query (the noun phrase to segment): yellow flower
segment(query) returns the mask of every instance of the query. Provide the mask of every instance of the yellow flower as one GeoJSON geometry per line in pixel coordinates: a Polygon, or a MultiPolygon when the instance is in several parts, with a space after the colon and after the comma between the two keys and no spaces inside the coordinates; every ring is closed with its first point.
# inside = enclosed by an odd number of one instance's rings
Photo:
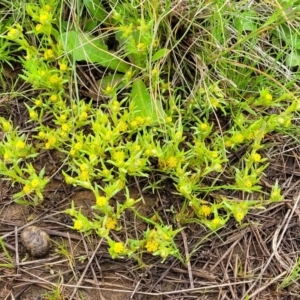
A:
{"type": "Polygon", "coordinates": [[[30,184],[32,188],[37,188],[38,187],[40,183],[39,179],[36,178],[32,180],[30,184]]]}
{"type": "Polygon", "coordinates": [[[138,43],[137,48],[138,51],[145,51],[147,48],[148,47],[144,44],[146,43],[138,43]]]}
{"type": "Polygon", "coordinates": [[[221,225],[221,221],[219,217],[215,217],[211,222],[214,228],[217,228],[221,225]]]}
{"type": "Polygon", "coordinates": [[[210,98],[209,101],[210,99],[210,103],[213,108],[217,108],[219,105],[219,100],[215,98],[210,98]]]}
{"type": "Polygon", "coordinates": [[[123,132],[127,130],[127,126],[126,122],[122,121],[120,121],[119,126],[120,133],[121,132],[123,132]]]}
{"type": "Polygon", "coordinates": [[[260,162],[261,158],[261,155],[257,153],[253,153],[255,154],[251,155],[252,160],[255,162],[260,162]]]}
{"type": "Polygon", "coordinates": [[[88,116],[87,112],[83,111],[83,113],[82,111],[79,117],[80,120],[82,121],[86,120],[88,116]]]}
{"type": "Polygon", "coordinates": [[[178,141],[179,140],[182,138],[182,132],[180,131],[175,133],[175,137],[178,141]]]}
{"type": "Polygon", "coordinates": [[[103,169],[102,174],[104,177],[107,177],[111,174],[109,170],[107,169],[103,169]]]}
{"type": "Polygon", "coordinates": [[[48,141],[50,145],[54,145],[55,144],[57,140],[56,137],[52,136],[51,135],[48,139],[48,141]]]}
{"type": "Polygon", "coordinates": [[[44,53],[44,57],[46,60],[50,59],[54,57],[54,54],[52,49],[47,49],[44,53]]]}
{"type": "Polygon", "coordinates": [[[25,186],[24,184],[23,191],[24,193],[29,194],[31,191],[31,187],[30,186],[26,184],[25,186]]]}
{"type": "Polygon", "coordinates": [[[106,221],[105,227],[108,229],[111,229],[112,230],[116,228],[117,224],[117,220],[113,218],[108,217],[106,221]]]}
{"type": "Polygon", "coordinates": [[[172,124],[172,116],[171,118],[170,116],[166,118],[166,123],[170,124],[171,122],[172,124]]]}
{"type": "Polygon", "coordinates": [[[112,92],[112,87],[108,85],[105,90],[106,93],[108,94],[112,92]]]}
{"type": "Polygon", "coordinates": [[[159,39],[155,38],[157,39],[154,39],[153,44],[152,44],[155,49],[159,44],[159,39]]]}
{"type": "Polygon", "coordinates": [[[96,205],[100,207],[104,207],[107,203],[108,202],[106,197],[102,196],[98,196],[96,199],[96,205]]]}
{"type": "Polygon", "coordinates": [[[3,121],[2,123],[2,127],[5,132],[11,131],[12,129],[11,123],[7,121],[3,121]]]}
{"type": "Polygon", "coordinates": [[[133,74],[131,70],[130,70],[128,71],[127,71],[125,75],[127,78],[128,79],[130,79],[131,78],[133,74]]]}
{"type": "Polygon", "coordinates": [[[68,124],[66,123],[61,126],[61,127],[64,132],[68,132],[70,128],[68,124]]]}
{"type": "Polygon", "coordinates": [[[38,114],[35,110],[31,110],[29,114],[30,118],[33,120],[37,120],[38,118],[38,114]]]}
{"type": "Polygon", "coordinates": [[[19,140],[20,141],[17,141],[15,146],[16,146],[17,149],[24,149],[26,145],[23,141],[19,140]]]}
{"type": "Polygon", "coordinates": [[[207,123],[201,123],[199,127],[202,131],[206,131],[208,128],[209,127],[207,123]]]}
{"type": "Polygon", "coordinates": [[[67,118],[67,115],[65,114],[61,114],[63,115],[59,116],[59,121],[63,122],[62,123],[66,122],[67,118]]]}
{"type": "Polygon", "coordinates": [[[9,31],[7,35],[7,37],[11,39],[15,39],[19,37],[22,33],[20,29],[12,28],[10,29],[9,30],[9,31]]]}
{"type": "Polygon", "coordinates": [[[71,156],[75,156],[76,152],[76,150],[75,149],[71,149],[70,152],[69,152],[71,156]]]}
{"type": "Polygon", "coordinates": [[[40,139],[44,139],[46,137],[46,133],[44,131],[40,131],[38,135],[38,136],[40,139]]]}
{"type": "Polygon", "coordinates": [[[50,96],[50,98],[51,102],[55,103],[58,99],[58,95],[54,94],[50,96]]]}
{"type": "Polygon", "coordinates": [[[74,149],[77,150],[81,150],[83,148],[83,144],[81,142],[77,142],[76,144],[75,142],[74,149]]]}
{"type": "Polygon", "coordinates": [[[113,101],[112,106],[112,111],[117,112],[118,112],[120,108],[120,104],[119,101],[115,101],[117,100],[113,101]]]}
{"type": "Polygon", "coordinates": [[[235,213],[234,216],[237,222],[238,221],[239,222],[243,220],[245,216],[245,213],[241,211],[239,211],[235,213]]]}
{"type": "Polygon", "coordinates": [[[150,240],[149,242],[148,240],[145,246],[145,247],[147,251],[148,252],[152,253],[156,251],[157,251],[159,244],[158,242],[154,240],[150,240]]]}
{"type": "Polygon", "coordinates": [[[200,215],[206,217],[210,215],[212,211],[210,206],[206,205],[201,205],[198,212],[199,214],[200,215]]]}
{"type": "Polygon", "coordinates": [[[41,24],[46,24],[50,22],[51,22],[52,18],[51,14],[47,12],[46,13],[45,11],[41,13],[39,17],[39,20],[41,24]]]}
{"type": "Polygon", "coordinates": [[[264,95],[264,100],[268,101],[266,102],[271,102],[273,98],[272,95],[273,94],[267,93],[264,95]]]}
{"type": "Polygon", "coordinates": [[[61,63],[60,65],[60,69],[61,71],[65,71],[69,68],[68,67],[66,63],[61,63]]]}
{"type": "Polygon", "coordinates": [[[159,69],[155,68],[154,69],[153,68],[151,72],[152,76],[154,76],[158,74],[158,70],[159,69]]]}
{"type": "Polygon", "coordinates": [[[58,84],[61,80],[61,79],[57,74],[53,74],[55,75],[50,76],[49,81],[50,83],[54,84],[58,84]]]}
{"type": "Polygon", "coordinates": [[[123,33],[122,37],[123,36],[124,37],[128,37],[132,32],[132,26],[123,26],[122,25],[121,30],[123,33]]]}
{"type": "Polygon", "coordinates": [[[134,150],[138,152],[139,151],[141,150],[141,146],[139,145],[134,145],[134,150]]]}
{"type": "Polygon", "coordinates": [[[217,158],[218,156],[218,152],[216,151],[212,151],[211,150],[210,155],[212,158],[217,158]]]}
{"type": "Polygon", "coordinates": [[[75,220],[74,223],[73,228],[74,226],[74,229],[79,231],[80,230],[83,228],[83,222],[80,220],[75,220]]]}
{"type": "Polygon", "coordinates": [[[35,100],[35,104],[37,107],[41,107],[43,103],[41,99],[37,99],[35,100]]]}
{"type": "Polygon", "coordinates": [[[240,133],[238,133],[233,136],[232,137],[232,142],[236,144],[241,143],[243,142],[244,138],[244,136],[240,133]]]}
{"type": "Polygon", "coordinates": [[[12,156],[10,152],[5,152],[3,156],[3,157],[5,160],[9,160],[11,157],[12,156]]]}
{"type": "Polygon", "coordinates": [[[248,188],[251,188],[252,187],[252,183],[250,179],[246,179],[244,182],[244,186],[248,188]]]}
{"type": "Polygon", "coordinates": [[[143,125],[145,123],[145,119],[143,117],[139,116],[135,118],[136,122],[140,125],[143,125]]]}
{"type": "Polygon", "coordinates": [[[83,172],[82,170],[79,176],[79,178],[83,181],[87,181],[89,178],[89,172],[87,170],[83,170],[83,172]]]}
{"type": "Polygon", "coordinates": [[[177,166],[177,161],[176,157],[172,156],[167,160],[167,163],[168,167],[173,168],[177,166]]]}
{"type": "Polygon", "coordinates": [[[135,200],[132,198],[130,198],[126,200],[125,205],[129,207],[133,206],[135,204],[135,200]]]}
{"type": "Polygon", "coordinates": [[[124,152],[120,151],[118,151],[114,153],[113,156],[114,160],[117,162],[123,162],[125,158],[125,156],[124,152]]]}
{"type": "Polygon", "coordinates": [[[123,244],[124,243],[118,242],[116,242],[113,247],[113,249],[112,249],[115,253],[120,254],[124,252],[125,248],[123,244]]]}
{"type": "Polygon", "coordinates": [[[130,124],[132,128],[136,128],[138,126],[138,122],[135,120],[134,120],[130,122],[130,124]]]}

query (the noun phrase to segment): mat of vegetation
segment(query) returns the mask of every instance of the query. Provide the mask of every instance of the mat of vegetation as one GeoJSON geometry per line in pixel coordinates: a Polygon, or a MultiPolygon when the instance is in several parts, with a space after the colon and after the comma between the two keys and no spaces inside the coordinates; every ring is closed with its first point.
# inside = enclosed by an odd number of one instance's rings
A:
{"type": "Polygon", "coordinates": [[[2,0],[0,7],[0,299],[241,299],[297,299],[299,293],[300,263],[300,217],[299,212],[300,190],[300,132],[299,123],[300,101],[300,0],[257,1],[197,0],[140,1],[136,0],[2,0]]]}

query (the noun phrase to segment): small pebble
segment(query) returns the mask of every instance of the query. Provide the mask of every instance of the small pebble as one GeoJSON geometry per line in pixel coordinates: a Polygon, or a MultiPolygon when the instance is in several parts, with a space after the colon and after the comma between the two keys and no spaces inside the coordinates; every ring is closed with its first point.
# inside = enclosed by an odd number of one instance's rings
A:
{"type": "Polygon", "coordinates": [[[22,243],[26,249],[30,254],[32,256],[36,258],[41,258],[45,256],[49,253],[50,247],[50,241],[49,236],[45,231],[38,227],[34,226],[28,226],[22,231],[21,235],[21,239],[22,243]]]}

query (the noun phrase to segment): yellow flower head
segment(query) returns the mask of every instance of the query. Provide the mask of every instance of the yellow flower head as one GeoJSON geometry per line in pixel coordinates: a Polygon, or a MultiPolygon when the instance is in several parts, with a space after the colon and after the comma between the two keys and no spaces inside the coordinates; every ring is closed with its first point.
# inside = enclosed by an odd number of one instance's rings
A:
{"type": "Polygon", "coordinates": [[[102,196],[98,196],[96,199],[96,205],[100,207],[105,207],[103,206],[107,205],[108,202],[106,197],[102,196]]]}
{"type": "Polygon", "coordinates": [[[46,134],[45,132],[41,131],[38,133],[38,137],[42,139],[45,138],[46,134]]]}
{"type": "Polygon", "coordinates": [[[121,151],[118,151],[114,153],[113,156],[114,160],[117,162],[123,162],[125,158],[125,153],[121,151]]]}
{"type": "Polygon", "coordinates": [[[81,150],[83,148],[83,144],[81,142],[77,142],[76,144],[75,142],[74,149],[77,150],[81,150]]]}
{"type": "Polygon", "coordinates": [[[210,206],[206,205],[201,205],[198,212],[199,214],[200,215],[206,217],[210,215],[212,211],[210,206]]]}
{"type": "Polygon", "coordinates": [[[53,84],[57,84],[61,82],[61,78],[56,74],[55,74],[51,76],[50,75],[49,82],[53,84]]]}
{"type": "Polygon", "coordinates": [[[85,111],[81,112],[81,113],[79,117],[80,120],[83,121],[87,119],[88,117],[88,113],[85,111]]]}
{"type": "Polygon", "coordinates": [[[16,146],[17,149],[24,149],[26,145],[23,141],[19,140],[20,141],[17,141],[15,146],[16,146]]]}
{"type": "Polygon", "coordinates": [[[31,188],[30,185],[26,184],[25,186],[24,184],[23,191],[24,193],[29,194],[31,192],[31,188]]]}
{"type": "Polygon", "coordinates": [[[114,249],[112,249],[115,253],[120,254],[124,252],[125,248],[123,244],[124,243],[119,242],[115,242],[117,243],[114,243],[113,248],[114,249]]]}
{"type": "Polygon", "coordinates": [[[69,131],[70,127],[66,122],[64,125],[63,123],[62,127],[61,125],[62,131],[67,132],[69,131]]]}
{"type": "Polygon", "coordinates": [[[73,228],[74,226],[74,229],[79,231],[80,230],[83,228],[83,222],[80,220],[75,220],[74,223],[73,228]]]}
{"type": "Polygon", "coordinates": [[[206,131],[208,128],[209,127],[207,123],[201,123],[199,127],[202,131],[206,131]]]}
{"type": "Polygon", "coordinates": [[[255,162],[260,162],[261,158],[261,155],[257,153],[253,153],[255,154],[251,155],[252,160],[255,162]]]}
{"type": "Polygon", "coordinates": [[[127,126],[126,122],[122,121],[120,121],[119,124],[119,128],[120,132],[125,132],[126,131],[128,126],[127,126]]]}
{"type": "Polygon", "coordinates": [[[11,28],[10,30],[9,28],[9,31],[7,35],[8,38],[13,39],[17,39],[22,33],[23,32],[19,29],[15,28],[11,28]]]}
{"type": "Polygon", "coordinates": [[[56,94],[54,94],[50,96],[50,101],[54,103],[58,100],[58,95],[56,94]]]}
{"type": "Polygon", "coordinates": [[[156,251],[157,251],[159,244],[157,241],[153,240],[148,240],[145,246],[145,247],[147,251],[148,252],[152,253],[156,251]]]}
{"type": "Polygon", "coordinates": [[[41,107],[43,103],[41,99],[37,99],[35,100],[35,104],[37,107],[41,107]]]}
{"type": "Polygon", "coordinates": [[[250,179],[246,179],[244,182],[245,187],[250,188],[252,187],[252,183],[250,179]]]}
{"type": "Polygon", "coordinates": [[[38,114],[35,110],[31,110],[29,114],[30,118],[33,120],[37,120],[38,118],[38,114]]]}
{"type": "Polygon", "coordinates": [[[50,13],[46,11],[45,11],[41,13],[39,17],[39,19],[40,23],[44,25],[45,24],[50,23],[52,19],[52,17],[50,13]]]}
{"type": "Polygon", "coordinates": [[[61,63],[60,65],[60,69],[61,71],[65,71],[69,68],[68,67],[66,63],[61,63]]]}
{"type": "Polygon", "coordinates": [[[146,43],[138,43],[137,48],[138,51],[145,51],[147,48],[148,47],[144,44],[146,43]]]}
{"type": "Polygon", "coordinates": [[[32,188],[37,188],[38,187],[40,183],[39,179],[36,178],[32,180],[30,184],[32,188]]]}
{"type": "Polygon", "coordinates": [[[89,176],[90,178],[88,170],[84,170],[82,171],[81,172],[79,176],[80,180],[85,181],[89,180],[89,176]]]}
{"type": "Polygon", "coordinates": [[[44,53],[44,57],[46,60],[50,59],[54,57],[54,53],[52,49],[47,49],[44,53]]]}
{"type": "Polygon", "coordinates": [[[113,218],[108,217],[106,221],[105,227],[108,229],[111,229],[112,230],[116,228],[117,224],[117,220],[113,218]]]}
{"type": "Polygon", "coordinates": [[[40,24],[37,24],[35,28],[37,32],[41,32],[43,28],[44,27],[40,24]]]}
{"type": "Polygon", "coordinates": [[[241,211],[239,211],[235,213],[234,216],[237,221],[240,222],[244,219],[245,215],[245,213],[241,211]]]}
{"type": "Polygon", "coordinates": [[[167,166],[171,168],[175,168],[177,165],[177,161],[176,157],[172,156],[168,158],[167,162],[167,166]]]}

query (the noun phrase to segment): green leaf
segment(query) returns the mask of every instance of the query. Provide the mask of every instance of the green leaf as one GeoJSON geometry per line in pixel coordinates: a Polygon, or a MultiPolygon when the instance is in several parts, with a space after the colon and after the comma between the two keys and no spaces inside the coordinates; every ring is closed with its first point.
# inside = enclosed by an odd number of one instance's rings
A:
{"type": "Polygon", "coordinates": [[[108,13],[107,12],[104,8],[100,1],[90,0],[83,0],[83,1],[85,5],[88,9],[92,16],[96,18],[98,20],[102,22],[103,20],[107,18],[108,13]]]}
{"type": "Polygon", "coordinates": [[[288,67],[292,67],[299,66],[300,64],[300,50],[295,50],[293,51],[286,56],[286,64],[288,67]]]}
{"type": "Polygon", "coordinates": [[[82,60],[93,63],[98,63],[103,66],[125,73],[130,67],[130,66],[115,55],[109,51],[107,46],[101,39],[92,37],[85,33],[79,33],[75,31],[69,31],[61,35],[61,40],[65,50],[68,54],[72,55],[75,61],[82,61],[82,60]]]}
{"type": "Polygon", "coordinates": [[[150,123],[156,123],[161,122],[164,116],[164,112],[160,101],[158,100],[152,99],[150,93],[149,93],[145,84],[142,80],[135,80],[132,85],[131,97],[132,101],[130,105],[134,117],[142,117],[145,119],[150,119],[150,123]]]}
{"type": "Polygon", "coordinates": [[[300,37],[298,33],[294,31],[293,30],[293,29],[285,24],[280,24],[282,25],[278,26],[276,31],[274,31],[274,33],[277,37],[285,42],[287,46],[289,46],[293,49],[299,49],[300,47],[300,37]]]}
{"type": "Polygon", "coordinates": [[[165,48],[158,50],[152,57],[152,61],[154,62],[160,59],[168,54],[169,50],[165,48]]]}
{"type": "Polygon", "coordinates": [[[245,31],[254,31],[257,29],[257,25],[256,20],[257,16],[255,12],[256,11],[247,11],[243,13],[241,13],[237,16],[239,17],[234,18],[234,24],[236,29],[241,33],[245,31]]]}

